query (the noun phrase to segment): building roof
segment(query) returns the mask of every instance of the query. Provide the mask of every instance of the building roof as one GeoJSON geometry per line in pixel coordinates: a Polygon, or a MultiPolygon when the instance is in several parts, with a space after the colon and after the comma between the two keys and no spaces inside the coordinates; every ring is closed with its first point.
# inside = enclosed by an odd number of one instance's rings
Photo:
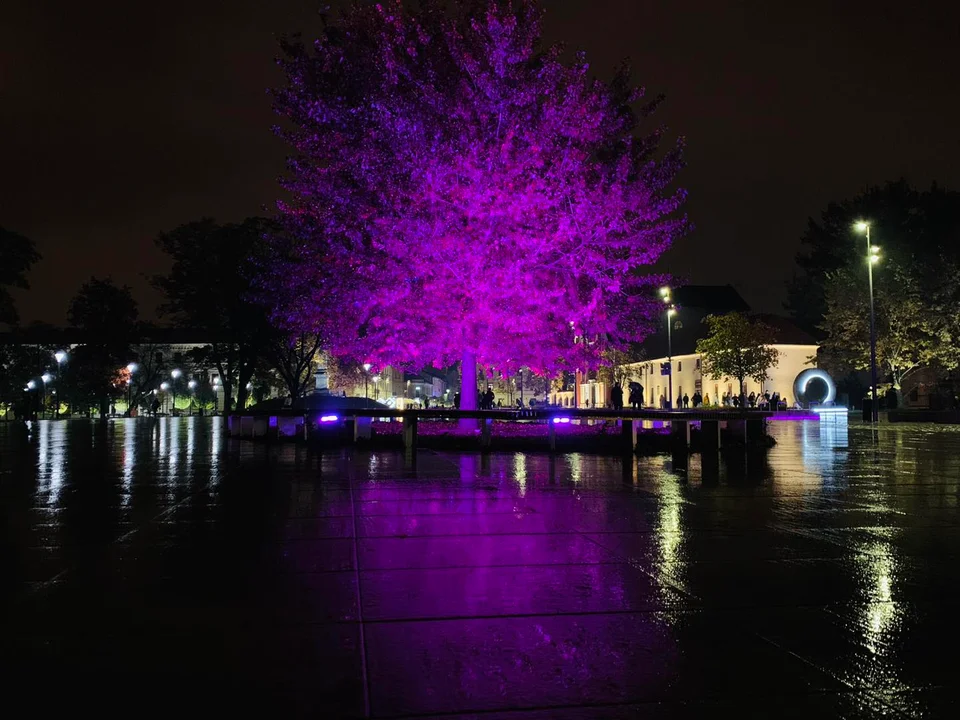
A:
{"type": "Polygon", "coordinates": [[[791,319],[783,316],[768,314],[756,314],[751,317],[761,321],[774,328],[777,344],[806,345],[819,345],[818,341],[814,336],[802,329],[791,319]]]}
{"type": "Polygon", "coordinates": [[[708,313],[717,314],[732,312],[748,312],[751,308],[732,285],[689,285],[678,288],[673,291],[674,303],[678,306],[688,308],[708,311],[708,313]]]}
{"type": "MultiPolygon", "coordinates": [[[[673,356],[695,354],[698,340],[706,336],[707,328],[703,321],[707,315],[720,315],[732,312],[749,312],[750,308],[732,285],[712,286],[695,285],[678,288],[672,292],[677,312],[672,316],[671,341],[673,356]]],[[[786,317],[767,314],[750,315],[774,327],[776,342],[780,344],[819,345],[818,341],[811,335],[801,329],[786,317]]],[[[664,311],[658,331],[647,338],[641,346],[646,359],[662,358],[668,356],[668,342],[664,311]]]]}

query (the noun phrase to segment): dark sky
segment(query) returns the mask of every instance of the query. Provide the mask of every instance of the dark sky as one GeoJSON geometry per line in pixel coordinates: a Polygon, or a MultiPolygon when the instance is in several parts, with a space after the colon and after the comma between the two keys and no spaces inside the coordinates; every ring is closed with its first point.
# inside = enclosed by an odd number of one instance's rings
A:
{"type": "MultiPolygon", "coordinates": [[[[733,283],[756,310],[778,311],[805,221],[828,202],[901,175],[924,187],[934,179],[952,188],[960,187],[959,78],[960,4],[944,2],[753,2],[606,0],[547,0],[546,38],[586,50],[595,72],[606,77],[623,57],[632,59],[638,83],[668,96],[659,118],[688,139],[688,164],[680,183],[690,191],[688,211],[698,228],[665,258],[667,269],[699,283],[733,283]]],[[[163,271],[166,263],[151,241],[158,232],[205,215],[229,222],[272,208],[286,148],[268,130],[274,120],[265,90],[281,80],[272,62],[279,33],[317,28],[315,0],[174,0],[162,3],[33,1],[7,4],[0,26],[0,224],[34,238],[44,257],[29,276],[33,290],[17,295],[23,321],[64,322],[68,300],[91,274],[132,285],[147,317],[157,302],[143,275],[163,271]]]]}

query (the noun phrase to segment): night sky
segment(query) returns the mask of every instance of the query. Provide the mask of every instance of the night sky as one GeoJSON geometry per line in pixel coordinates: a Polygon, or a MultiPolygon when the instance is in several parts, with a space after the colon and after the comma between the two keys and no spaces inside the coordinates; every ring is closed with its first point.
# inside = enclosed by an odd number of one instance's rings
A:
{"type": "MultiPolygon", "coordinates": [[[[957,91],[960,4],[941,2],[645,2],[641,0],[547,0],[546,37],[586,51],[596,73],[606,78],[624,56],[632,60],[637,82],[668,97],[658,118],[688,140],[688,164],[679,181],[691,192],[687,210],[698,229],[671,249],[664,267],[697,283],[733,283],[756,310],[779,311],[805,221],[829,201],[853,195],[868,185],[903,176],[921,187],[933,181],[960,189],[960,95],[957,91]]],[[[228,222],[272,209],[286,148],[268,129],[275,121],[265,89],[282,81],[273,61],[278,34],[318,28],[315,0],[264,0],[64,3],[42,1],[7,4],[0,33],[0,224],[33,238],[44,257],[31,274],[32,291],[17,294],[22,321],[64,322],[68,300],[91,274],[131,285],[148,319],[157,300],[143,276],[166,270],[164,258],[151,241],[158,232],[206,215],[228,222]]]]}

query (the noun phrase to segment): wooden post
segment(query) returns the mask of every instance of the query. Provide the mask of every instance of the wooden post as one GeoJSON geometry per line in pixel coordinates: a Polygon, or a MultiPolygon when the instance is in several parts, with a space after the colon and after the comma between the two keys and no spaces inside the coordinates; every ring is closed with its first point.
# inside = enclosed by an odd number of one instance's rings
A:
{"type": "Polygon", "coordinates": [[[685,420],[679,420],[671,419],[671,432],[673,439],[677,445],[688,449],[690,445],[690,422],[685,420]]]}
{"type": "Polygon", "coordinates": [[[404,436],[404,445],[407,450],[410,451],[416,452],[417,444],[417,417],[414,415],[409,415],[403,418],[404,428],[403,432],[404,436]]]}
{"type": "Polygon", "coordinates": [[[759,444],[761,441],[764,434],[764,430],[765,422],[763,418],[751,418],[746,419],[746,435],[745,440],[748,445],[759,444]]]}
{"type": "Polygon", "coordinates": [[[491,444],[492,419],[483,418],[481,426],[481,449],[485,451],[489,451],[491,444]]]}
{"type": "Polygon", "coordinates": [[[708,453],[715,453],[721,448],[720,423],[716,420],[701,420],[701,452],[705,455],[708,453]]]}
{"type": "Polygon", "coordinates": [[[371,428],[372,422],[372,418],[358,417],[356,416],[352,418],[353,442],[356,443],[359,439],[370,440],[372,435],[371,428]]]}
{"type": "Polygon", "coordinates": [[[637,424],[639,421],[625,417],[622,421],[623,456],[631,456],[636,452],[637,438],[637,424]]]}

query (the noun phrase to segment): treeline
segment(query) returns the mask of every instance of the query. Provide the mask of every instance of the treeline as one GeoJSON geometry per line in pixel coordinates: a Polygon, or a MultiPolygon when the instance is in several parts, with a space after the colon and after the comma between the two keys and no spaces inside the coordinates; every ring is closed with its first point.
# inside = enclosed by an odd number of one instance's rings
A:
{"type": "MultiPolygon", "coordinates": [[[[206,343],[187,353],[176,353],[169,343],[155,341],[157,333],[139,317],[139,310],[129,287],[116,285],[110,278],[91,278],[70,302],[67,319],[83,341],[58,363],[55,353],[65,349],[49,343],[11,344],[0,346],[0,403],[9,406],[27,403],[35,412],[43,397],[48,408],[55,401],[62,407],[79,413],[95,409],[105,413],[116,404],[150,408],[162,384],[181,410],[189,406],[213,409],[215,390],[208,381],[207,370],[214,370],[229,405],[244,407],[255,394],[262,396],[274,391],[292,398],[302,397],[311,387],[319,356],[321,337],[304,334],[293,337],[278,330],[269,317],[270,300],[257,285],[258,269],[268,251],[267,234],[277,230],[268,219],[250,218],[240,223],[219,224],[209,218],[189,223],[159,235],[155,242],[172,260],[169,274],[152,277],[151,282],[163,295],[160,315],[164,324],[191,331],[190,340],[206,343]]],[[[0,279],[0,310],[6,323],[15,324],[18,317],[7,287],[26,287],[26,272],[39,257],[32,243],[22,236],[5,232],[1,266],[8,270],[0,279]],[[7,234],[17,242],[7,244],[7,234]]]]}

